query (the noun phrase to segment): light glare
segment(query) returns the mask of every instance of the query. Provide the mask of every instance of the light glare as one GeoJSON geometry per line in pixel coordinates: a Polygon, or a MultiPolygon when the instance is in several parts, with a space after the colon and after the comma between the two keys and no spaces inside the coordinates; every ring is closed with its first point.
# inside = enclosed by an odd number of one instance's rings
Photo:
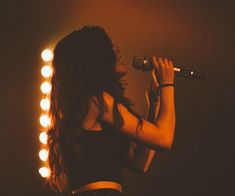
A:
{"type": "Polygon", "coordinates": [[[41,149],[39,153],[39,157],[42,161],[46,162],[44,161],[47,161],[48,157],[48,150],[44,149],[43,149],[42,150],[41,149]]]}
{"type": "Polygon", "coordinates": [[[44,114],[46,115],[42,115],[39,120],[40,120],[40,124],[44,127],[47,128],[49,125],[50,127],[51,121],[48,115],[44,114]]]}
{"type": "Polygon", "coordinates": [[[52,88],[50,83],[48,82],[43,82],[41,85],[41,91],[45,94],[49,93],[51,91],[51,87],[52,88]]]}
{"type": "Polygon", "coordinates": [[[53,53],[50,49],[46,49],[42,51],[41,56],[42,59],[47,62],[52,60],[53,58],[53,53]]]}
{"type": "Polygon", "coordinates": [[[51,66],[47,65],[44,65],[41,70],[41,73],[43,77],[48,78],[52,75],[52,70],[51,66]]]}
{"type": "Polygon", "coordinates": [[[40,132],[39,139],[42,144],[47,144],[48,136],[46,132],[42,132],[41,134],[40,132]]]}
{"type": "Polygon", "coordinates": [[[45,98],[40,101],[40,106],[42,110],[47,111],[49,110],[50,106],[50,100],[47,98],[45,98]]]}
{"type": "Polygon", "coordinates": [[[49,168],[45,167],[41,167],[39,170],[40,175],[44,178],[50,177],[50,175],[51,173],[49,168]]]}

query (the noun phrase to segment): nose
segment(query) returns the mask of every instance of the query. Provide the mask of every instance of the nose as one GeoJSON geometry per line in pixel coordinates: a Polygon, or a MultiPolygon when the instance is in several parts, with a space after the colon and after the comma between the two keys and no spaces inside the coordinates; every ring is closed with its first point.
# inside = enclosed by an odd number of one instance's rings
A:
{"type": "Polygon", "coordinates": [[[113,48],[114,52],[116,55],[118,61],[120,61],[121,57],[120,52],[120,48],[119,47],[114,45],[113,48]]]}

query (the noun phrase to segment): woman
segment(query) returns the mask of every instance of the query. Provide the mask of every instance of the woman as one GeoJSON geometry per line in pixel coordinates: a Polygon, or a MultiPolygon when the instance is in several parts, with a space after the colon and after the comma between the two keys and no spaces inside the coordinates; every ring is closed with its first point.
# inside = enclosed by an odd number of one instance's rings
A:
{"type": "Polygon", "coordinates": [[[155,72],[157,77],[150,87],[147,94],[147,98],[149,105],[149,110],[148,121],[144,119],[132,110],[130,101],[124,95],[124,88],[125,84],[123,77],[126,73],[125,65],[120,60],[119,49],[113,45],[110,39],[106,33],[102,28],[95,26],[86,26],[78,31],[75,31],[63,38],[57,45],[54,51],[52,86],[50,114],[52,121],[52,125],[48,131],[49,139],[48,143],[49,151],[49,163],[51,170],[51,177],[48,179],[52,189],[56,191],[63,192],[68,191],[75,195],[121,195],[123,192],[123,178],[122,169],[126,167],[135,171],[143,172],[147,171],[153,158],[156,149],[170,149],[173,141],[175,124],[174,93],[174,78],[173,63],[166,59],[153,57],[152,60],[154,65],[153,76],[155,72]],[[159,112],[157,116],[159,103],[160,103],[159,112]],[[158,89],[160,93],[158,97],[158,89]]]}

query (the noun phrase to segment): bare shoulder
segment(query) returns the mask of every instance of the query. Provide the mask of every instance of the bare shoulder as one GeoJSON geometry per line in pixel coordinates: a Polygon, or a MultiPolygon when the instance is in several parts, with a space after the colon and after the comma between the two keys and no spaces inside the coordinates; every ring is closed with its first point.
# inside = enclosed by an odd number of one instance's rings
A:
{"type": "MultiPolygon", "coordinates": [[[[107,92],[105,90],[103,93],[103,97],[105,101],[108,106],[108,109],[112,110],[113,109],[114,101],[114,97],[107,92]]],[[[120,103],[118,103],[118,110],[121,112],[128,112],[127,108],[125,107],[120,103]]]]}
{"type": "Polygon", "coordinates": [[[114,97],[112,95],[105,91],[103,91],[103,96],[104,100],[106,103],[107,104],[109,105],[107,106],[112,106],[114,102],[114,97]]]}
{"type": "Polygon", "coordinates": [[[106,110],[107,109],[104,113],[103,116],[103,120],[111,124],[112,124],[114,120],[113,119],[113,114],[112,116],[113,111],[114,99],[114,97],[107,92],[105,91],[103,92],[103,96],[106,106],[107,106],[106,110]]]}

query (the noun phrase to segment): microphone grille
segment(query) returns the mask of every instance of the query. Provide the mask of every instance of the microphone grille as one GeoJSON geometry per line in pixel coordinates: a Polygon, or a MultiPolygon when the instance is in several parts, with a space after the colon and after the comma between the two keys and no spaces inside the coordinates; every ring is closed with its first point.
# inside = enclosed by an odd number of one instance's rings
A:
{"type": "Polygon", "coordinates": [[[137,69],[143,70],[144,71],[148,71],[152,69],[152,67],[151,58],[149,57],[133,57],[133,60],[132,64],[133,62],[133,67],[137,69]]]}

